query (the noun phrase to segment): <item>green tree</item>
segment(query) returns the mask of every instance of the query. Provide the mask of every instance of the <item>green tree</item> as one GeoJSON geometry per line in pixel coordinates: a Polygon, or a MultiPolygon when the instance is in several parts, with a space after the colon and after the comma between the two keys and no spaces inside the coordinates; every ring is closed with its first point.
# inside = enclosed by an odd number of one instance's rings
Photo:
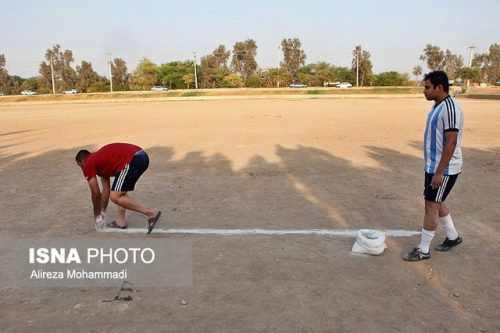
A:
{"type": "Polygon", "coordinates": [[[55,90],[60,92],[64,90],[71,89],[75,87],[77,79],[76,71],[71,66],[71,64],[74,60],[72,50],[66,50],[63,52],[60,45],[56,44],[51,49],[47,49],[45,56],[45,61],[40,64],[39,72],[42,77],[40,81],[40,89],[44,92],[52,92],[51,66],[50,65],[52,62],[54,75],[55,90]]]}
{"type": "Polygon", "coordinates": [[[427,44],[423,51],[425,52],[420,56],[420,60],[426,62],[428,68],[432,71],[439,70],[443,69],[444,65],[445,55],[443,51],[437,46],[429,44],[427,44]]]}
{"type": "Polygon", "coordinates": [[[228,75],[230,71],[227,65],[227,62],[230,56],[230,52],[226,50],[224,45],[219,45],[219,47],[214,50],[212,54],[205,56],[201,58],[201,75],[202,79],[201,83],[203,88],[212,88],[221,87],[223,84],[224,77],[228,75]]]}
{"type": "Polygon", "coordinates": [[[413,68],[413,75],[415,76],[415,80],[418,80],[418,78],[421,74],[422,76],[423,71],[422,67],[419,65],[418,65],[413,68]]]}
{"type": "Polygon", "coordinates": [[[457,78],[456,74],[458,70],[462,68],[464,65],[462,56],[453,54],[450,50],[446,50],[444,61],[444,70],[447,74],[450,79],[455,79],[457,78]]]}
{"type": "Polygon", "coordinates": [[[500,79],[500,44],[492,44],[489,48],[489,52],[484,54],[480,54],[476,56],[473,62],[473,67],[481,68],[481,81],[485,81],[490,83],[495,84],[498,79],[500,79]]]}
{"type": "Polygon", "coordinates": [[[276,87],[285,86],[291,83],[293,77],[289,72],[284,69],[280,68],[270,68],[262,73],[262,76],[261,76],[264,87],[276,87]]]}
{"type": "MultiPolygon", "coordinates": [[[[158,80],[161,84],[171,89],[180,89],[185,88],[186,84],[183,77],[188,74],[193,74],[193,61],[189,61],[179,62],[180,61],[171,62],[163,64],[159,67],[158,80]]],[[[194,77],[193,82],[194,84],[194,77]]]]}
{"type": "Polygon", "coordinates": [[[10,76],[8,75],[8,71],[5,69],[6,61],[4,54],[0,54],[0,92],[2,92],[6,94],[10,92],[11,84],[10,76]]]}
{"type": "Polygon", "coordinates": [[[316,77],[318,85],[324,85],[326,81],[327,82],[331,82],[335,81],[335,67],[326,62],[318,62],[314,67],[316,77]]]}
{"type": "Polygon", "coordinates": [[[131,88],[135,90],[148,90],[157,83],[157,76],[159,71],[158,66],[146,57],[143,57],[137,67],[134,71],[129,77],[128,81],[131,88]]]}
{"type": "Polygon", "coordinates": [[[240,74],[245,82],[249,76],[254,73],[257,68],[257,63],[255,59],[257,52],[257,47],[256,42],[252,39],[248,39],[243,42],[238,42],[234,44],[233,49],[233,55],[231,65],[232,69],[237,73],[240,74]]]}
{"type": "Polygon", "coordinates": [[[52,89],[51,70],[50,65],[43,61],[40,65],[39,70],[40,78],[38,88],[37,92],[41,93],[52,93],[52,89]]]}
{"type": "Polygon", "coordinates": [[[118,91],[127,90],[129,89],[128,84],[128,71],[126,63],[123,59],[119,58],[115,58],[111,64],[112,77],[113,81],[113,86],[114,90],[118,91]]]}
{"type": "Polygon", "coordinates": [[[468,81],[477,82],[480,80],[481,70],[480,68],[474,67],[463,67],[456,72],[456,76],[457,78],[461,78],[468,81]]]}
{"type": "Polygon", "coordinates": [[[76,89],[82,92],[96,92],[90,87],[96,87],[99,82],[100,78],[98,74],[93,70],[91,63],[86,61],[82,61],[81,66],[77,66],[76,70],[78,77],[76,85],[76,89]]]}
{"type": "Polygon", "coordinates": [[[192,84],[194,87],[195,80],[195,75],[193,74],[184,74],[182,78],[183,81],[187,87],[187,89],[191,89],[190,88],[192,84]]]}
{"type": "Polygon", "coordinates": [[[16,75],[8,77],[10,81],[10,85],[7,90],[8,91],[3,91],[4,93],[9,94],[20,94],[21,91],[24,90],[28,89],[34,91],[38,91],[39,81],[38,77],[33,77],[26,79],[20,77],[16,75]]]}
{"type": "Polygon", "coordinates": [[[223,80],[223,87],[232,88],[238,88],[243,87],[244,81],[242,77],[239,74],[235,73],[229,73],[223,80]]]}
{"type": "Polygon", "coordinates": [[[386,72],[376,75],[375,83],[373,83],[377,86],[404,86],[408,85],[409,81],[409,79],[408,74],[404,73],[405,74],[401,74],[395,71],[389,71],[391,72],[386,72]]]}
{"type": "Polygon", "coordinates": [[[280,67],[282,68],[295,77],[295,76],[300,68],[305,65],[305,61],[306,57],[305,52],[302,50],[300,41],[297,37],[292,39],[283,39],[281,43],[281,49],[283,53],[283,62],[280,62],[280,67]]]}
{"type": "Polygon", "coordinates": [[[488,81],[491,83],[496,83],[497,80],[500,79],[500,44],[492,44],[489,49],[489,54],[488,58],[489,62],[488,71],[488,81]]]}
{"type": "Polygon", "coordinates": [[[244,86],[254,88],[258,88],[263,86],[262,78],[261,73],[254,73],[247,77],[247,78],[244,84],[244,86]]]}
{"type": "Polygon", "coordinates": [[[478,70],[480,74],[478,80],[475,82],[483,81],[483,82],[487,80],[487,76],[488,68],[487,63],[488,65],[488,56],[487,52],[482,54],[475,54],[475,55],[472,61],[472,68],[474,68],[478,70]]]}
{"type": "Polygon", "coordinates": [[[335,67],[334,70],[334,80],[332,81],[347,82],[354,84],[355,82],[355,69],[353,69],[345,67],[335,67]]]}
{"type": "Polygon", "coordinates": [[[353,57],[352,64],[353,74],[356,75],[357,66],[359,71],[359,86],[371,85],[373,83],[374,77],[372,70],[373,65],[370,59],[371,57],[370,52],[363,50],[361,46],[357,46],[353,51],[353,57]]]}
{"type": "MultiPolygon", "coordinates": [[[[301,83],[305,83],[309,86],[324,86],[327,82],[331,82],[340,81],[337,77],[337,67],[333,66],[326,62],[317,62],[319,63],[309,64],[301,68],[298,72],[298,78],[301,83]]],[[[351,81],[351,72],[352,71],[348,70],[349,74],[347,79],[342,78],[342,81],[351,81]]]]}
{"type": "Polygon", "coordinates": [[[24,79],[17,77],[15,79],[18,83],[18,88],[19,86],[17,93],[21,93],[19,92],[23,90],[27,90],[38,91],[39,89],[39,78],[37,77],[31,77],[27,79],[24,79]]]}

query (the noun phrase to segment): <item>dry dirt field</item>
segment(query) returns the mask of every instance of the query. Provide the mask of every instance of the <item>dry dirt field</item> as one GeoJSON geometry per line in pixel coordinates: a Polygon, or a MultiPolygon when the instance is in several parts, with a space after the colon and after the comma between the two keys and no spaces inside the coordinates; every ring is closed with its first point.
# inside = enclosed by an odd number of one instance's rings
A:
{"type": "MultiPolygon", "coordinates": [[[[126,103],[0,105],[0,240],[11,237],[46,239],[54,237],[144,239],[169,237],[193,241],[193,286],[180,288],[141,288],[131,302],[101,303],[116,294],[116,288],[0,288],[0,332],[491,332],[500,332],[500,235],[499,174],[500,158],[500,101],[459,99],[466,115],[463,137],[464,171],[447,201],[464,243],[446,254],[433,251],[430,261],[406,263],[400,257],[419,241],[419,236],[386,238],[387,248],[382,256],[350,255],[353,238],[306,235],[286,236],[250,235],[239,236],[95,233],[88,187],[73,159],[79,148],[95,149],[110,142],[132,142],[148,150],[152,164],[137,184],[135,197],[165,212],[157,227],[173,228],[350,229],[370,228],[420,231],[423,215],[422,185],[423,177],[422,140],[426,113],[432,105],[422,98],[243,100],[126,103]]],[[[136,214],[127,216],[130,227],[145,227],[144,219],[136,214]]],[[[438,229],[433,246],[444,239],[443,231],[438,229]]],[[[108,215],[117,213],[112,203],[108,215]]]]}

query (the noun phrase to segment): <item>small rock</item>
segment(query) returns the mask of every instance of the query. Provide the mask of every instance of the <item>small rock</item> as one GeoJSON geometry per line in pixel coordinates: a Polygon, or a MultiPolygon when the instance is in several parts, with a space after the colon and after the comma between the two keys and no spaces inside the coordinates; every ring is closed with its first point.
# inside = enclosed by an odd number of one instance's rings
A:
{"type": "Polygon", "coordinates": [[[187,303],[185,300],[181,300],[180,304],[184,306],[188,304],[187,303]]]}
{"type": "Polygon", "coordinates": [[[461,295],[458,293],[453,293],[454,298],[455,297],[459,297],[461,295]]]}

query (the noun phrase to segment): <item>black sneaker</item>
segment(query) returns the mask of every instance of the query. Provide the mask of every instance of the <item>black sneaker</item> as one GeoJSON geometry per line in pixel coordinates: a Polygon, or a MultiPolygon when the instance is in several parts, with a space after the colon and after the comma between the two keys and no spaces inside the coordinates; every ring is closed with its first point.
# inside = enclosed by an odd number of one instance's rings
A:
{"type": "Polygon", "coordinates": [[[414,248],[414,250],[403,256],[403,259],[407,261],[418,261],[428,259],[431,257],[430,252],[426,253],[421,252],[419,248],[414,248]]]}
{"type": "Polygon", "coordinates": [[[462,238],[458,237],[454,240],[450,240],[447,236],[445,240],[442,244],[435,247],[435,250],[445,252],[443,251],[447,251],[456,246],[462,243],[462,238]]]}

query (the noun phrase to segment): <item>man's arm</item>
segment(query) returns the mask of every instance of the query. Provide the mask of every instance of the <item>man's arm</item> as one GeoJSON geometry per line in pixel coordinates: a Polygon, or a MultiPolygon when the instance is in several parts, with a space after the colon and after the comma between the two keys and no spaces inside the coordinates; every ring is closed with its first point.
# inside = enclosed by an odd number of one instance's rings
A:
{"type": "Polygon", "coordinates": [[[102,177],[101,179],[102,189],[101,208],[101,212],[105,212],[107,208],[109,202],[110,192],[110,178],[108,177],[102,177]]]}
{"type": "Polygon", "coordinates": [[[101,194],[98,183],[96,177],[94,177],[88,181],[91,193],[91,197],[93,205],[94,217],[96,218],[100,215],[101,211],[101,194]]]}
{"type": "Polygon", "coordinates": [[[442,154],[441,159],[438,165],[438,167],[433,177],[431,182],[431,186],[433,189],[437,188],[442,185],[444,177],[444,171],[448,165],[454,153],[457,144],[458,136],[458,131],[446,131],[445,134],[446,144],[442,154]]]}

